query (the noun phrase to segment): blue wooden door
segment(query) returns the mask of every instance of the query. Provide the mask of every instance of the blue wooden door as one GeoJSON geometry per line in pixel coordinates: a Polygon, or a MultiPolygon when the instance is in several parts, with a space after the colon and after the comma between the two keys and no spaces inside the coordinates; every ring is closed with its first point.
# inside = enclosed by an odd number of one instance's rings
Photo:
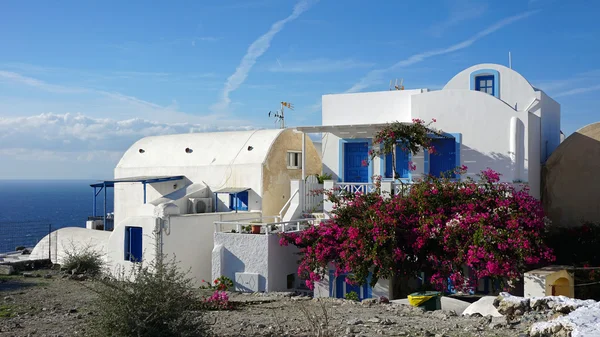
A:
{"type": "Polygon", "coordinates": [[[344,143],[344,182],[368,182],[368,166],[363,166],[362,164],[364,160],[368,160],[368,142],[350,142],[348,143],[344,143]]]}
{"type": "Polygon", "coordinates": [[[141,227],[125,227],[125,260],[133,262],[138,262],[142,261],[142,255],[143,251],[142,240],[143,232],[141,227]]]}
{"type": "Polygon", "coordinates": [[[449,171],[455,169],[456,165],[456,143],[454,139],[434,139],[431,143],[435,149],[435,153],[430,155],[429,156],[430,174],[436,176],[440,176],[442,172],[449,171]]]}

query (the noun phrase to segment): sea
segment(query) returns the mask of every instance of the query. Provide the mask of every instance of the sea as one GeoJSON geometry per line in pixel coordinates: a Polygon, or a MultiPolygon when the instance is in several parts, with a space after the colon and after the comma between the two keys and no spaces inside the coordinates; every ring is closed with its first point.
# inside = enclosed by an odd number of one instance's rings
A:
{"type": "MultiPolygon", "coordinates": [[[[88,216],[93,216],[93,188],[89,185],[98,181],[92,180],[0,180],[0,253],[12,251],[18,246],[32,247],[50,232],[63,227],[84,227],[88,216]]],[[[113,212],[113,188],[108,188],[107,193],[107,212],[113,212]]],[[[103,215],[104,190],[97,196],[97,215],[103,215]]]]}

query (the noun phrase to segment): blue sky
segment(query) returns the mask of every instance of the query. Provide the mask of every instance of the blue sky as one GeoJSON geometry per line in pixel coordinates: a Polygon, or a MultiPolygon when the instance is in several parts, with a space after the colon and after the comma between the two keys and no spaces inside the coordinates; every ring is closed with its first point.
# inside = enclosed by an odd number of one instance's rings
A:
{"type": "Polygon", "coordinates": [[[568,1],[548,0],[481,1],[472,0],[406,1],[261,0],[182,1],[150,5],[144,1],[79,1],[45,2],[3,1],[0,10],[0,179],[37,178],[109,178],[122,153],[136,140],[144,136],[172,133],[277,127],[266,115],[283,100],[293,102],[295,110],[286,114],[287,125],[320,125],[320,102],[322,94],[346,92],[388,90],[390,79],[403,78],[405,87],[439,89],[455,74],[474,64],[486,62],[508,64],[508,50],[513,54],[513,68],[558,101],[562,107],[562,129],[568,135],[584,125],[600,120],[597,108],[600,102],[600,47],[598,43],[600,2],[579,0],[568,1]]]}

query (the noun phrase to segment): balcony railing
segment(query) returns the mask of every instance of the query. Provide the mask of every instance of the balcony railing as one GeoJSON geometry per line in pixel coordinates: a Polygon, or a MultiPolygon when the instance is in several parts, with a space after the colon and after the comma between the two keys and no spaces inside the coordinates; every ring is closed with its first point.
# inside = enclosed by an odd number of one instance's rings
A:
{"type": "Polygon", "coordinates": [[[287,221],[278,221],[278,217],[272,216],[274,217],[266,217],[250,219],[244,219],[233,221],[218,221],[214,222],[216,232],[229,233],[254,234],[267,234],[298,232],[313,226],[318,225],[319,220],[315,218],[306,218],[287,221]],[[273,221],[266,221],[266,219],[272,219],[273,221]]]}

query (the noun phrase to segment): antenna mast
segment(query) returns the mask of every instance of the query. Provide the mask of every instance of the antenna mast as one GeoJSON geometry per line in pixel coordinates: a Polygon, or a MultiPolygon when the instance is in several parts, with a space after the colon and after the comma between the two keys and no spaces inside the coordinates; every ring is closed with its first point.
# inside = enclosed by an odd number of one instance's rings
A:
{"type": "Polygon", "coordinates": [[[510,50],[508,53],[509,61],[509,68],[512,69],[512,58],[510,50]]]}
{"type": "Polygon", "coordinates": [[[285,108],[292,110],[294,109],[292,103],[281,101],[283,102],[280,102],[281,106],[279,111],[273,112],[269,111],[268,115],[269,117],[273,117],[276,119],[276,123],[278,120],[280,123],[280,128],[283,129],[285,128],[284,109],[285,108]]]}

